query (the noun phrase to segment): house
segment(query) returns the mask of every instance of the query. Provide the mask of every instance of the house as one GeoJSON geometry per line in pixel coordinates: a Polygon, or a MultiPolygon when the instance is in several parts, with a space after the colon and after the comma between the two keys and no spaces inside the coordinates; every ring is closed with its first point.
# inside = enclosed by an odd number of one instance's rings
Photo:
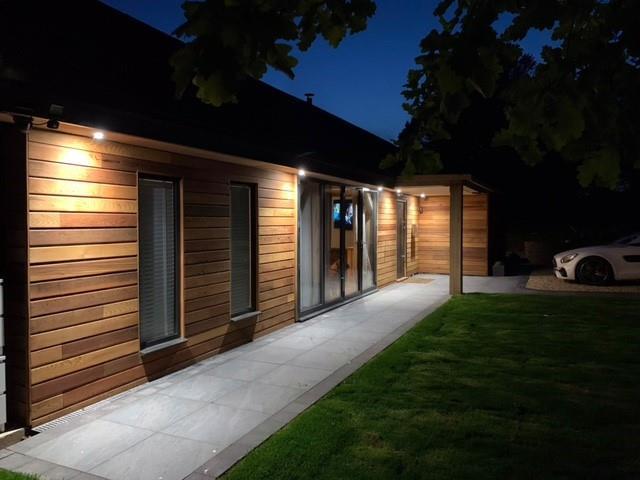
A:
{"type": "Polygon", "coordinates": [[[450,273],[452,292],[461,292],[463,244],[465,274],[488,274],[488,190],[467,175],[421,176],[402,180],[377,168],[381,159],[395,148],[391,144],[316,107],[259,82],[248,80],[240,93],[240,103],[216,109],[199,102],[191,92],[177,100],[167,59],[180,42],[94,0],[62,2],[3,2],[0,6],[0,156],[2,164],[2,259],[0,277],[4,277],[8,420],[16,425],[37,426],[98,401],[364,295],[418,272],[450,273]]]}

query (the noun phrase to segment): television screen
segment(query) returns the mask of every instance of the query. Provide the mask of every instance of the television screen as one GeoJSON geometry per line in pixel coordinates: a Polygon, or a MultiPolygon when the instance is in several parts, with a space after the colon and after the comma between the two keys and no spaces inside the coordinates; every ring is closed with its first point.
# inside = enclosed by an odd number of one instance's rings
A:
{"type": "Polygon", "coordinates": [[[345,229],[350,230],[354,229],[353,228],[354,212],[353,203],[350,201],[348,201],[346,207],[344,222],[345,225],[345,229]]]}
{"type": "Polygon", "coordinates": [[[334,200],[333,205],[333,212],[332,216],[333,218],[334,228],[340,228],[340,217],[341,213],[340,208],[341,210],[340,202],[336,200],[334,200]]]}
{"type": "MultiPolygon", "coordinates": [[[[354,210],[353,203],[350,199],[346,202],[346,206],[344,218],[344,228],[347,230],[353,230],[354,210]]],[[[334,228],[340,228],[341,224],[341,206],[339,200],[334,200],[333,203],[332,219],[333,217],[334,228]]]]}

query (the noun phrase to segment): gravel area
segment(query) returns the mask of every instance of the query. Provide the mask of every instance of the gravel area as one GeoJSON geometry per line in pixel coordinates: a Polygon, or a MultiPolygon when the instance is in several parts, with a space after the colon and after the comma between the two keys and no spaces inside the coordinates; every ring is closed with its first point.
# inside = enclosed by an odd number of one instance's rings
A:
{"type": "Polygon", "coordinates": [[[640,282],[628,283],[623,283],[605,286],[583,285],[575,282],[558,279],[551,271],[540,271],[531,273],[526,285],[527,289],[543,291],[566,292],[583,292],[606,293],[640,293],[640,282]]]}

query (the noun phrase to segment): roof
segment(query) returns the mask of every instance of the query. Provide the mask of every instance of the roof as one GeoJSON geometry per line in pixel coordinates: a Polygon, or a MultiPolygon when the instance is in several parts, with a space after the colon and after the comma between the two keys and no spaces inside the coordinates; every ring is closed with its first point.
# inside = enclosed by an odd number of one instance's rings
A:
{"type": "Polygon", "coordinates": [[[435,175],[414,175],[410,177],[402,177],[398,178],[395,184],[398,187],[410,187],[449,186],[457,184],[461,184],[477,192],[490,192],[493,190],[488,185],[479,181],[470,174],[437,174],[435,175]]]}
{"type": "Polygon", "coordinates": [[[378,170],[380,160],[395,149],[392,144],[338,117],[254,79],[247,79],[241,86],[238,103],[217,108],[201,103],[190,90],[180,99],[176,98],[168,59],[181,45],[180,41],[96,0],[67,0],[63,2],[41,2],[34,0],[0,2],[0,111],[21,111],[34,116],[47,117],[51,103],[64,106],[63,121],[295,167],[302,166],[319,173],[369,182],[392,178],[392,174],[378,170]]]}

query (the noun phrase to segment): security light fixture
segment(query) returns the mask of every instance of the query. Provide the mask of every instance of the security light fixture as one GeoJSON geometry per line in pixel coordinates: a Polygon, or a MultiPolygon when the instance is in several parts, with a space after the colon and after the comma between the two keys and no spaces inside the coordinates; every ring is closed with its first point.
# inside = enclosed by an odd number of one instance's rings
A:
{"type": "Polygon", "coordinates": [[[59,127],[59,119],[63,116],[64,112],[64,106],[56,104],[51,104],[49,107],[49,119],[46,124],[47,128],[57,130],[59,127]]]}
{"type": "Polygon", "coordinates": [[[104,132],[100,131],[95,131],[92,136],[94,140],[102,140],[106,137],[105,136],[104,132]]]}
{"type": "Polygon", "coordinates": [[[383,187],[381,186],[380,186],[377,188],[378,192],[382,192],[383,191],[383,187]]]}
{"type": "Polygon", "coordinates": [[[303,169],[299,169],[298,172],[298,176],[303,177],[306,175],[306,171],[303,169]]]}
{"type": "Polygon", "coordinates": [[[403,191],[399,188],[397,188],[396,191],[397,194],[399,194],[403,191]]]}
{"type": "Polygon", "coordinates": [[[425,193],[421,193],[420,196],[421,200],[422,199],[426,198],[426,194],[425,193]]]}

